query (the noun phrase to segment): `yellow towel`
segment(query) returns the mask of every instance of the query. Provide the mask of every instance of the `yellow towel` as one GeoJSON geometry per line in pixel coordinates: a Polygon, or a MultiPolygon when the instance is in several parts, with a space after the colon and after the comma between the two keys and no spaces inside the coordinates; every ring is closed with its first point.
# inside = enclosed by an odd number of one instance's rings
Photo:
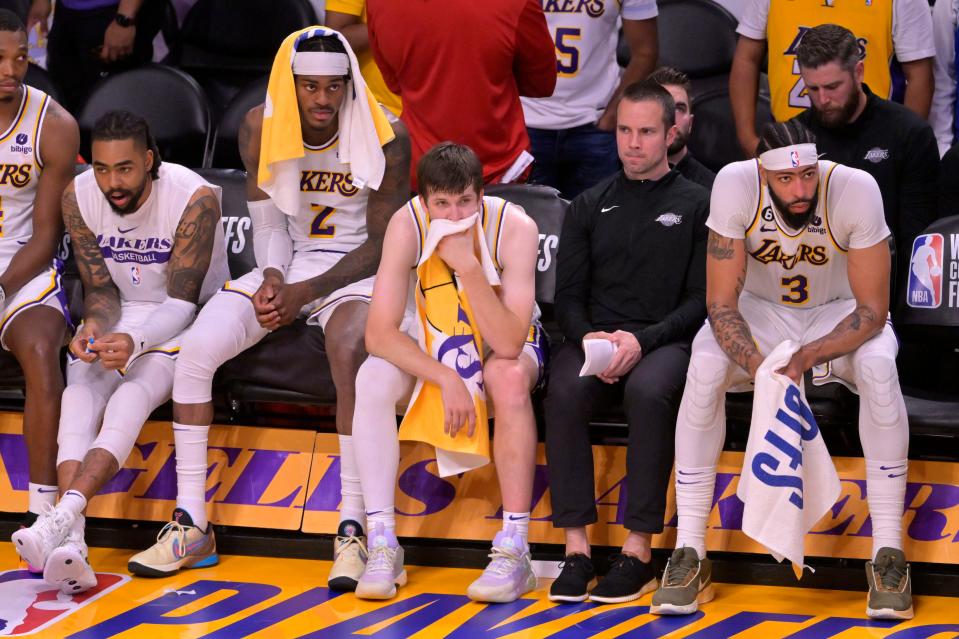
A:
{"type": "Polygon", "coordinates": [[[401,424],[399,434],[401,440],[422,441],[435,447],[439,474],[444,477],[474,469],[490,462],[487,406],[482,374],[484,346],[467,296],[464,289],[457,287],[454,275],[440,257],[434,253],[438,241],[444,236],[471,228],[477,235],[481,263],[491,284],[498,286],[500,282],[482,234],[479,216],[475,215],[456,223],[438,219],[430,223],[420,262],[416,269],[417,277],[415,292],[419,342],[424,351],[458,373],[472,396],[476,417],[476,427],[472,437],[467,436],[466,426],[453,439],[444,432],[444,406],[440,388],[431,382],[418,380],[408,409],[401,424]]]}
{"type": "Polygon", "coordinates": [[[350,61],[352,91],[348,91],[339,113],[339,137],[338,150],[340,159],[350,165],[354,185],[360,188],[367,186],[374,190],[379,188],[385,171],[385,158],[382,147],[394,138],[393,130],[387,118],[366,86],[355,55],[344,37],[338,32],[322,26],[313,26],[291,33],[282,43],[275,57],[268,84],[262,130],[258,174],[258,186],[271,196],[279,209],[290,215],[295,215],[299,206],[299,159],[305,155],[292,67],[296,46],[301,42],[313,36],[330,35],[338,37],[344,45],[350,61]]]}

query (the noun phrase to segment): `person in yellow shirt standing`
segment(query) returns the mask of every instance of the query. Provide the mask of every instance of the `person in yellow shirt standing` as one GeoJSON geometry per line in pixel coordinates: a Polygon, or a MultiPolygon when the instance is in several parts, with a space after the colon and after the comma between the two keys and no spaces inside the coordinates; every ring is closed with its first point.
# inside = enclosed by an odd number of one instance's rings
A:
{"type": "Polygon", "coordinates": [[[746,154],[752,156],[759,141],[754,125],[760,72],[763,56],[768,52],[768,68],[772,113],[776,121],[786,121],[811,106],[799,70],[795,49],[808,30],[821,24],[838,24],[854,31],[865,66],[865,81],[879,97],[890,98],[892,86],[890,65],[893,55],[900,61],[907,84],[904,104],[923,119],[928,119],[933,90],[932,58],[936,55],[932,40],[932,20],[927,2],[923,0],[749,0],[737,28],[739,38],[730,76],[730,95],[739,143],[746,154]]]}
{"type": "Polygon", "coordinates": [[[377,101],[398,117],[402,114],[402,102],[400,97],[389,90],[375,62],[369,44],[367,21],[366,0],[326,0],[326,26],[342,33],[350,44],[358,59],[363,76],[377,101]]]}

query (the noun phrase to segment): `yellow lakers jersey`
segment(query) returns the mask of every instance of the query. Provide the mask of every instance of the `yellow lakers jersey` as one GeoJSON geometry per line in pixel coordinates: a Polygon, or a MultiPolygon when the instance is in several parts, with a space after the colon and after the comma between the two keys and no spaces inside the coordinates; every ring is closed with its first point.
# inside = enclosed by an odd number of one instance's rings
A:
{"type": "Polygon", "coordinates": [[[49,101],[47,94],[24,84],[23,94],[17,114],[7,129],[0,134],[0,260],[7,262],[32,235],[32,217],[40,171],[43,165],[39,150],[39,139],[42,132],[42,124],[49,101]]]}
{"type": "Polygon", "coordinates": [[[894,51],[892,36],[893,0],[770,0],[769,13],[767,25],[768,65],[772,113],[777,122],[788,120],[811,105],[799,71],[796,48],[805,32],[818,25],[829,23],[843,25],[855,34],[864,58],[864,81],[877,96],[888,97],[891,91],[890,64],[894,51]]]}
{"type": "Polygon", "coordinates": [[[353,185],[350,165],[340,161],[338,154],[338,135],[324,145],[316,147],[305,145],[305,155],[299,160],[300,176],[300,207],[295,216],[291,216],[288,222],[289,232],[293,241],[294,253],[309,252],[349,253],[367,239],[366,215],[370,188],[359,188],[353,185]]]}

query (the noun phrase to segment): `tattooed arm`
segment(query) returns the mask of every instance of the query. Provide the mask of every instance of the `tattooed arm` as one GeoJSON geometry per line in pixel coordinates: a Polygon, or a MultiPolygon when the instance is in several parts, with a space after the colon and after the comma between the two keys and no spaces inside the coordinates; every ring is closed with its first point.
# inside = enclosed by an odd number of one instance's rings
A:
{"type": "Polygon", "coordinates": [[[710,229],[707,247],[707,309],[710,324],[717,342],[726,354],[753,377],[763,358],[753,339],[748,325],[738,309],[738,299],[745,283],[746,271],[746,254],[743,240],[727,238],[710,229]]]}
{"type": "Polygon", "coordinates": [[[70,343],[70,351],[80,359],[89,363],[96,359],[96,354],[88,352],[89,338],[96,339],[115,324],[120,315],[120,299],[119,292],[110,275],[95,236],[86,225],[82,217],[75,192],[74,180],[70,180],[62,194],[61,203],[62,213],[67,232],[69,233],[84,291],[84,316],[83,325],[70,343]]]}
{"type": "Polygon", "coordinates": [[[786,367],[780,371],[798,382],[803,373],[812,367],[832,360],[855,351],[865,342],[882,331],[886,321],[889,305],[890,252],[888,242],[884,240],[865,249],[850,249],[847,255],[847,270],[850,286],[857,303],[856,308],[848,315],[828,334],[803,346],[795,353],[786,367]]]}

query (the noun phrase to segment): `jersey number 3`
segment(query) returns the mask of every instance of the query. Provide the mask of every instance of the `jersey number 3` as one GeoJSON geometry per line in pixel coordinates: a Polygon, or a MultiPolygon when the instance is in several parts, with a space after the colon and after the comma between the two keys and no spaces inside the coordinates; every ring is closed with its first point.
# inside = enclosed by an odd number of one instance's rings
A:
{"type": "Polygon", "coordinates": [[[800,305],[804,303],[808,300],[808,281],[806,277],[801,275],[790,277],[783,277],[781,280],[781,286],[788,288],[788,294],[782,295],[781,299],[785,303],[795,305],[800,305]]]}
{"type": "Polygon", "coordinates": [[[323,206],[316,204],[312,204],[311,209],[316,212],[311,224],[310,233],[310,238],[333,238],[335,234],[335,225],[327,223],[336,210],[334,207],[323,206]]]}

